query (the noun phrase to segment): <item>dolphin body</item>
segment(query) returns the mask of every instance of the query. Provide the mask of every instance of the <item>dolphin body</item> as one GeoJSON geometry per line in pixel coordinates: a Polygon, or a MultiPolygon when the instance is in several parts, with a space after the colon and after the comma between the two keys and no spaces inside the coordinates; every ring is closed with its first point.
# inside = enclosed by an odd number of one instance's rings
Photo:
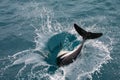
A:
{"type": "Polygon", "coordinates": [[[87,39],[94,39],[99,37],[103,35],[102,33],[96,33],[88,32],[81,28],[76,24],[74,24],[74,26],[75,30],[79,33],[78,34],[82,36],[83,40],[81,44],[82,45],[77,46],[79,47],[74,50],[70,52],[68,51],[61,51],[58,53],[56,61],[57,61],[57,65],[60,66],[58,67],[68,65],[74,61],[75,61],[78,55],[82,55],[80,53],[82,48],[84,44],[87,39]]]}

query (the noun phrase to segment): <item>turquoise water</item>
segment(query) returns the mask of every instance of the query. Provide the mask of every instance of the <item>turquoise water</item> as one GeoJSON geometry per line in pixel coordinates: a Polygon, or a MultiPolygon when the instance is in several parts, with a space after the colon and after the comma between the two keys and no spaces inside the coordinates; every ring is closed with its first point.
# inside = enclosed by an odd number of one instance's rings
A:
{"type": "Polygon", "coordinates": [[[50,0],[52,1],[46,0],[26,0],[28,1],[22,0],[0,0],[0,80],[120,80],[120,42],[119,44],[120,38],[120,8],[120,0],[50,0]],[[104,34],[101,38],[93,40],[88,40],[85,44],[83,49],[81,53],[82,53],[75,62],[67,66],[58,68],[55,62],[57,54],[61,50],[67,50],[72,51],[77,46],[81,43],[82,39],[76,32],[73,27],[74,22],[83,28],[89,31],[96,32],[101,32],[104,34]]]}

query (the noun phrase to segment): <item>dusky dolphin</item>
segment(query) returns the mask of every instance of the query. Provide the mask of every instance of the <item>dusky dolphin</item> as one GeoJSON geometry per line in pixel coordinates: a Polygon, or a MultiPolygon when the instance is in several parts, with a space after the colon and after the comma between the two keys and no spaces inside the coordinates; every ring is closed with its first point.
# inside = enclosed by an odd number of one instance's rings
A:
{"type": "Polygon", "coordinates": [[[74,24],[74,26],[75,30],[79,33],[78,34],[82,36],[83,40],[81,44],[82,45],[80,45],[75,49],[72,51],[60,51],[57,56],[56,60],[57,64],[59,67],[62,66],[68,65],[76,60],[77,56],[80,55],[82,54],[80,54],[81,50],[82,49],[84,44],[87,39],[94,39],[99,37],[103,35],[102,33],[96,33],[88,32],[85,30],[81,28],[76,24],[74,24]]]}

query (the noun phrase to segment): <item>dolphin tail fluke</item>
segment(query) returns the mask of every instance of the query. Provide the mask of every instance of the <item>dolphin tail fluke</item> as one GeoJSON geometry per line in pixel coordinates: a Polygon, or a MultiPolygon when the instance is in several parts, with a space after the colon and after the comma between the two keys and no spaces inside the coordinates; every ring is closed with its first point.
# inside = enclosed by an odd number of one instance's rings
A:
{"type": "Polygon", "coordinates": [[[76,30],[83,38],[83,39],[87,40],[85,39],[94,39],[102,36],[104,34],[100,33],[96,33],[88,32],[81,28],[76,24],[74,24],[75,31],[76,30]]]}

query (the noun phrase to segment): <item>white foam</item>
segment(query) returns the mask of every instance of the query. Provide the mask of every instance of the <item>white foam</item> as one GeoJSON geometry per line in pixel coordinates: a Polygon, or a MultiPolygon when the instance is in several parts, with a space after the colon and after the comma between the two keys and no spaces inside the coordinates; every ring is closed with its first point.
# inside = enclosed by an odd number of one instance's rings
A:
{"type": "MultiPolygon", "coordinates": [[[[13,57],[13,61],[7,65],[4,71],[8,69],[8,68],[14,66],[12,65],[16,65],[24,63],[24,65],[23,67],[19,69],[17,76],[17,77],[21,77],[22,76],[22,72],[28,67],[26,66],[31,64],[32,66],[31,70],[27,73],[25,73],[31,77],[35,77],[38,79],[40,79],[44,77],[49,77],[50,79],[51,80],[66,80],[67,77],[70,80],[85,80],[85,78],[90,77],[88,78],[92,79],[91,74],[95,72],[95,71],[99,71],[102,65],[102,64],[107,63],[107,61],[111,59],[110,54],[111,46],[112,45],[106,44],[102,41],[96,40],[92,41],[88,41],[84,44],[90,48],[83,48],[82,52],[82,56],[79,58],[77,58],[77,60],[68,66],[63,67],[56,70],[54,74],[49,74],[48,72],[48,68],[51,66],[45,62],[44,59],[40,54],[35,53],[33,52],[37,50],[44,53],[45,56],[47,54],[46,51],[42,50],[46,45],[47,39],[48,41],[50,37],[54,35],[64,31],[68,31],[72,34],[76,34],[74,30],[68,30],[72,28],[70,28],[63,26],[58,22],[54,20],[54,24],[52,24],[52,17],[54,17],[52,11],[49,10],[45,8],[39,8],[39,4],[37,3],[31,3],[29,4],[24,4],[24,5],[20,7],[22,13],[20,14],[24,17],[27,18],[32,18],[32,17],[36,18],[40,18],[42,23],[39,27],[36,27],[33,23],[32,26],[34,26],[36,35],[35,39],[36,47],[35,49],[30,49],[22,51],[17,53],[12,56],[13,57]],[[28,11],[30,7],[36,8],[32,11],[30,11],[30,13],[27,12],[29,14],[24,14],[26,10],[27,11],[28,11]],[[41,69],[36,71],[35,72],[35,68],[36,70],[38,66],[41,69]],[[90,51],[86,51],[89,49],[91,49],[90,51]],[[91,51],[92,49],[92,53],[91,51]]],[[[62,53],[66,53],[66,51],[61,51],[59,55],[58,55],[59,57],[62,53]]],[[[80,40],[82,39],[79,39],[79,35],[76,35],[77,39],[80,40]]],[[[87,30],[91,30],[90,26],[87,30]]],[[[63,57],[70,55],[68,54],[63,57]]],[[[111,42],[109,43],[111,44],[111,42]]],[[[23,74],[25,74],[24,72],[23,74]]]]}

